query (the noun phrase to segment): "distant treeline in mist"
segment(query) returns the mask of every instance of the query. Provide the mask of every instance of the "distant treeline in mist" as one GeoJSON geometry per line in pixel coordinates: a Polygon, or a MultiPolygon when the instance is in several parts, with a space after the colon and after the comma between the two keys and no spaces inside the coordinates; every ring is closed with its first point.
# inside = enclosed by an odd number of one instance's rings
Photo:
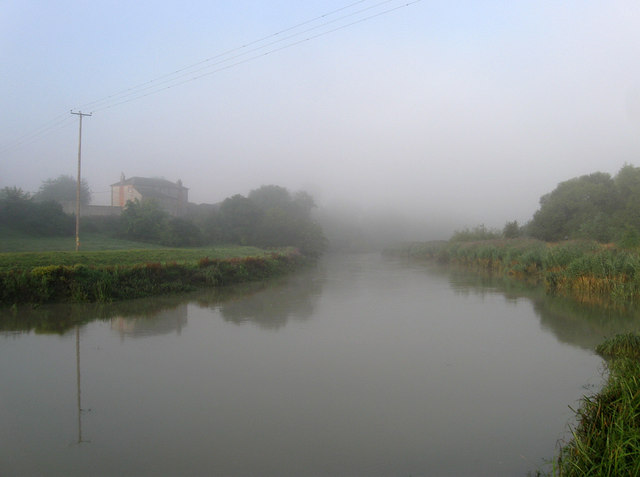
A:
{"type": "Polygon", "coordinates": [[[614,242],[626,246],[640,245],[640,168],[627,164],[613,177],[607,173],[598,172],[578,177],[559,183],[553,191],[540,197],[540,206],[528,223],[520,227],[516,221],[506,223],[502,231],[488,229],[482,225],[473,228],[457,231],[451,236],[451,241],[471,241],[524,236],[548,242],[582,239],[606,243],[614,242]]]}
{"type": "Polygon", "coordinates": [[[539,209],[525,229],[529,236],[547,241],[556,241],[564,239],[591,239],[603,243],[622,240],[626,236],[640,233],[640,168],[627,164],[622,167],[616,176],[612,178],[608,173],[597,172],[571,179],[561,183],[551,192],[541,197],[539,209]]]}
{"type": "MultiPolygon", "coordinates": [[[[220,204],[199,206],[191,205],[186,215],[172,218],[155,200],[129,201],[119,217],[82,217],[81,232],[101,233],[110,236],[176,247],[198,246],[216,244],[234,244],[267,247],[294,246],[307,255],[318,255],[326,248],[326,240],[320,226],[313,220],[311,213],[315,205],[313,198],[306,192],[291,193],[285,188],[273,184],[251,191],[247,197],[238,194],[226,199],[220,204]]],[[[48,236],[72,235],[74,231],[74,218],[63,212],[61,204],[49,197],[44,201],[39,193],[32,197],[17,187],[0,189],[0,226],[33,235],[48,236]]]]}

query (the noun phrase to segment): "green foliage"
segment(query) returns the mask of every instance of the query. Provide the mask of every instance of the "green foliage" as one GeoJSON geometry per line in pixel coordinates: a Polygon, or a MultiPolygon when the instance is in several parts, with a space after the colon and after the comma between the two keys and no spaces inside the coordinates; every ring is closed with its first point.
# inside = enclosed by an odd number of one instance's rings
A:
{"type": "Polygon", "coordinates": [[[234,243],[244,245],[255,243],[255,232],[256,224],[260,223],[264,212],[259,208],[255,202],[241,195],[237,194],[229,198],[225,199],[221,205],[216,217],[216,223],[220,239],[224,242],[234,243]]]}
{"type": "MultiPolygon", "coordinates": [[[[71,251],[75,250],[75,239],[73,235],[51,237],[37,236],[13,229],[9,229],[2,227],[0,230],[0,258],[2,253],[9,252],[35,252],[58,251],[71,251]]],[[[81,236],[81,249],[84,253],[85,251],[108,250],[129,250],[138,249],[159,248],[159,245],[151,244],[144,242],[132,241],[113,237],[104,233],[84,232],[85,228],[83,225],[81,236]]]]}
{"type": "Polygon", "coordinates": [[[311,214],[315,205],[312,197],[305,192],[298,192],[292,195],[284,187],[269,185],[251,191],[248,198],[238,194],[224,200],[217,211],[212,212],[207,223],[203,224],[204,235],[209,241],[254,245],[262,247],[272,247],[291,246],[296,247],[305,255],[316,256],[326,249],[326,240],[321,228],[313,219],[311,214]]]}
{"type": "MultiPolygon", "coordinates": [[[[203,257],[210,257],[214,259],[224,259],[249,256],[264,256],[270,253],[255,247],[241,246],[218,246],[214,247],[181,249],[155,248],[139,249],[88,251],[81,250],[80,252],[68,251],[0,253],[0,270],[29,270],[35,267],[47,266],[52,264],[70,266],[79,264],[103,267],[123,265],[129,266],[144,263],[158,263],[175,262],[180,264],[196,262],[203,257]]],[[[290,253],[291,249],[282,249],[280,253],[290,253]]]]}
{"type": "Polygon", "coordinates": [[[598,172],[561,182],[554,191],[541,197],[540,206],[527,226],[527,232],[533,237],[547,241],[556,241],[568,239],[588,239],[604,243],[625,241],[629,238],[628,229],[640,230],[640,168],[628,165],[623,166],[615,177],[611,178],[609,174],[598,172]]]}
{"type": "Polygon", "coordinates": [[[511,239],[519,237],[521,234],[519,225],[517,221],[510,222],[506,222],[502,232],[502,236],[507,239],[511,239]]]}
{"type": "Polygon", "coordinates": [[[590,241],[570,241],[568,242],[564,242],[548,249],[546,256],[543,262],[544,269],[564,268],[568,267],[573,262],[584,257],[587,254],[592,253],[600,249],[597,243],[590,241]]]}
{"type": "Polygon", "coordinates": [[[504,239],[502,240],[468,241],[451,241],[435,253],[431,251],[433,247],[411,244],[411,256],[418,258],[433,259],[446,263],[458,264],[488,272],[543,282],[548,293],[567,296],[579,302],[618,307],[626,307],[640,302],[640,252],[635,249],[631,250],[600,244],[594,241],[568,241],[557,244],[549,244],[533,239],[504,239]]]}
{"type": "Polygon", "coordinates": [[[35,202],[31,196],[20,189],[13,187],[0,190],[0,226],[40,236],[57,236],[74,233],[74,219],[64,213],[60,204],[55,202],[35,202]]]}
{"type": "Polygon", "coordinates": [[[466,228],[460,231],[455,231],[450,239],[451,242],[464,242],[488,240],[496,239],[501,237],[501,233],[495,230],[489,229],[483,224],[474,227],[472,230],[466,228]]]}
{"type": "Polygon", "coordinates": [[[635,249],[640,248],[640,234],[636,228],[629,226],[627,226],[621,236],[617,244],[620,247],[624,249],[635,249]]]}
{"type": "MultiPolygon", "coordinates": [[[[280,253],[263,253],[259,256],[248,256],[229,258],[200,258],[181,263],[171,261],[163,263],[152,261],[132,264],[98,265],[92,260],[85,260],[93,264],[79,263],[72,265],[59,264],[27,268],[0,269],[0,304],[63,302],[86,302],[119,300],[193,290],[197,287],[226,285],[239,282],[264,279],[277,274],[287,272],[303,263],[303,257],[293,250],[280,253]]],[[[145,257],[144,253],[138,255],[138,259],[145,257]]],[[[111,259],[119,255],[113,254],[111,259]]]]}
{"type": "Polygon", "coordinates": [[[640,337],[632,335],[625,335],[616,337],[598,346],[597,351],[608,358],[609,377],[605,386],[598,394],[583,398],[582,405],[576,412],[578,424],[572,431],[572,439],[561,448],[554,470],[553,475],[560,476],[635,476],[640,474],[640,391],[640,337]]]}
{"type": "Polygon", "coordinates": [[[191,247],[203,245],[203,238],[202,233],[198,227],[192,222],[186,219],[180,218],[172,218],[167,221],[165,226],[160,235],[160,240],[161,244],[174,247],[191,247]]]}
{"type": "Polygon", "coordinates": [[[321,228],[310,216],[315,204],[312,197],[305,192],[298,192],[292,196],[285,188],[268,184],[250,192],[249,197],[263,212],[255,230],[255,244],[262,246],[283,246],[288,245],[297,247],[306,255],[319,255],[326,247],[326,241],[321,228]]]}
{"type": "Polygon", "coordinates": [[[168,213],[163,210],[155,200],[146,200],[140,201],[137,199],[134,201],[128,201],[121,215],[122,232],[126,238],[152,242],[159,242],[162,232],[169,217],[168,213]]]}
{"type": "MultiPolygon", "coordinates": [[[[44,202],[48,201],[63,202],[70,202],[75,203],[77,194],[77,180],[68,175],[61,175],[56,178],[43,181],[35,198],[38,201],[44,202]]],[[[86,180],[82,179],[80,185],[80,203],[86,205],[90,203],[91,199],[91,192],[86,180]]]]}
{"type": "Polygon", "coordinates": [[[596,352],[605,358],[610,359],[617,359],[624,358],[640,360],[640,336],[633,333],[628,333],[626,334],[616,335],[615,337],[607,340],[596,347],[596,352]]]}
{"type": "Polygon", "coordinates": [[[554,191],[543,196],[540,200],[541,207],[535,214],[529,226],[529,232],[533,237],[548,241],[555,241],[587,234],[593,230],[601,232],[603,228],[610,229],[613,224],[611,220],[614,211],[619,208],[620,201],[614,180],[606,173],[597,172],[560,183],[554,191]]]}

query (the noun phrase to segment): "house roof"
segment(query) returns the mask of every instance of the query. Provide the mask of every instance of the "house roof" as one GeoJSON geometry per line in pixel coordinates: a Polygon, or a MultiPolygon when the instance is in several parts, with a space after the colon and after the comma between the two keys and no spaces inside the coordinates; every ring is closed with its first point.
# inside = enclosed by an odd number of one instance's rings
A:
{"type": "Polygon", "coordinates": [[[110,185],[113,186],[134,185],[137,189],[174,188],[178,188],[184,190],[188,190],[188,188],[184,187],[180,181],[175,183],[165,179],[157,178],[131,177],[110,185]]]}

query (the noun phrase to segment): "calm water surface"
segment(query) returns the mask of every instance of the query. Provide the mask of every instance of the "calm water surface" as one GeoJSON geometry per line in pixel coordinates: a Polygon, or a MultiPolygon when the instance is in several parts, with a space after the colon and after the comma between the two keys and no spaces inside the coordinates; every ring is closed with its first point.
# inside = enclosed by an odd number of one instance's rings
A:
{"type": "Polygon", "coordinates": [[[538,469],[555,453],[557,441],[564,436],[579,397],[595,392],[602,382],[602,361],[590,350],[606,335],[639,327],[632,319],[595,310],[577,310],[567,303],[467,275],[383,259],[376,255],[329,256],[316,268],[271,283],[183,297],[168,297],[104,306],[46,306],[28,313],[29,330],[20,331],[9,311],[0,316],[0,459],[0,475],[121,476],[484,476],[517,476],[538,469]],[[51,318],[85,319],[83,326],[53,330],[51,318]]]}

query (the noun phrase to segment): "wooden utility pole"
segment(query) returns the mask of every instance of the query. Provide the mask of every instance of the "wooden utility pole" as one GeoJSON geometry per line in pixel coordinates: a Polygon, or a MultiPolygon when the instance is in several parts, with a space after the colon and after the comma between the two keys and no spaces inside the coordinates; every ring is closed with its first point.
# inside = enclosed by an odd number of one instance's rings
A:
{"type": "Polygon", "coordinates": [[[75,237],[76,247],[75,245],[75,250],[78,251],[80,247],[79,231],[80,223],[80,202],[81,180],[81,164],[82,124],[82,120],[83,116],[91,116],[92,113],[85,114],[80,111],[76,112],[71,111],[71,114],[78,115],[79,117],[79,137],[78,154],[77,175],[76,198],[76,214],[75,237]]]}

